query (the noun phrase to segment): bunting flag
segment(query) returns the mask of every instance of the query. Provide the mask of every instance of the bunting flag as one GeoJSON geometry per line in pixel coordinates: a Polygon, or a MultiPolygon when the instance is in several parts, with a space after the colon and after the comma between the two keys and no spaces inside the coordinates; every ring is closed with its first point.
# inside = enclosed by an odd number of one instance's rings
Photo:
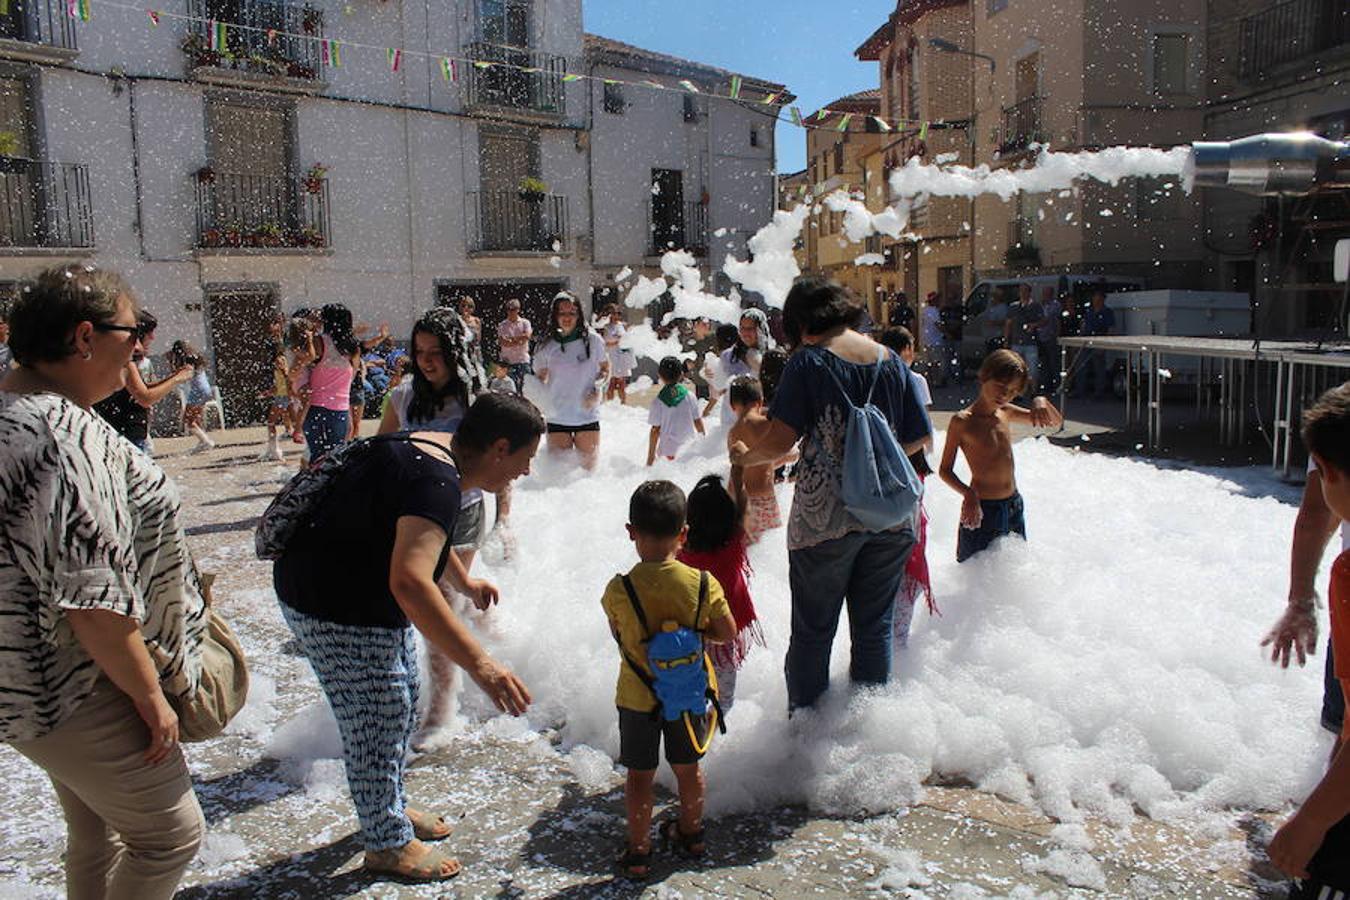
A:
{"type": "MultiPolygon", "coordinates": [[[[152,25],[156,27],[160,24],[160,14],[154,10],[147,10],[147,14],[152,25]]],[[[5,0],[4,4],[0,4],[0,14],[7,14],[8,10],[8,0],[5,0]]]]}
{"type": "Polygon", "coordinates": [[[872,116],[872,118],[880,129],[884,132],[888,132],[892,131],[892,126],[879,116],[872,116]]]}
{"type": "Polygon", "coordinates": [[[277,30],[269,28],[266,34],[268,45],[272,47],[276,46],[278,34],[277,30]]]}
{"type": "Polygon", "coordinates": [[[734,99],[739,98],[742,84],[742,78],[738,75],[733,75],[731,79],[731,83],[729,96],[734,99]]]}
{"type": "Polygon", "coordinates": [[[561,80],[566,83],[572,83],[581,80],[583,76],[573,73],[564,73],[561,80]]]}
{"type": "Polygon", "coordinates": [[[223,51],[227,48],[228,36],[228,28],[227,23],[215,20],[210,20],[209,25],[209,45],[211,50],[218,51],[223,51]]]}
{"type": "Polygon", "coordinates": [[[789,110],[790,121],[794,124],[800,127],[805,127],[804,123],[802,119],[799,107],[793,105],[789,110]]]}
{"type": "Polygon", "coordinates": [[[321,53],[322,61],[326,64],[336,68],[341,67],[340,42],[328,39],[321,39],[321,53]]]}
{"type": "Polygon", "coordinates": [[[486,70],[492,68],[494,64],[494,62],[477,60],[473,62],[474,67],[482,70],[486,70]]]}
{"type": "Polygon", "coordinates": [[[768,95],[762,100],[760,102],[765,105],[774,105],[781,95],[781,91],[777,93],[772,93],[768,95]]]}
{"type": "Polygon", "coordinates": [[[68,0],[67,7],[67,13],[69,18],[76,19],[87,22],[90,18],[90,4],[89,0],[68,0]]]}
{"type": "Polygon", "coordinates": [[[10,12],[10,4],[9,0],[0,0],[0,16],[8,16],[10,12]]]}
{"type": "Polygon", "coordinates": [[[921,123],[917,138],[922,141],[926,139],[928,133],[929,123],[925,121],[921,123]]]}
{"type": "Polygon", "coordinates": [[[831,114],[830,110],[822,108],[816,113],[815,118],[818,121],[823,120],[831,114]]]}
{"type": "Polygon", "coordinates": [[[852,117],[852,114],[844,114],[841,119],[836,128],[837,131],[842,132],[847,131],[848,124],[852,117]]]}
{"type": "Polygon", "coordinates": [[[387,61],[392,72],[398,72],[401,66],[402,52],[401,48],[387,48],[387,61]]]}
{"type": "Polygon", "coordinates": [[[700,92],[696,85],[691,81],[686,79],[678,82],[680,86],[689,92],[696,93],[700,93],[700,92]]]}
{"type": "Polygon", "coordinates": [[[453,60],[445,57],[440,57],[439,66],[443,79],[448,82],[458,81],[457,68],[453,60]]]}

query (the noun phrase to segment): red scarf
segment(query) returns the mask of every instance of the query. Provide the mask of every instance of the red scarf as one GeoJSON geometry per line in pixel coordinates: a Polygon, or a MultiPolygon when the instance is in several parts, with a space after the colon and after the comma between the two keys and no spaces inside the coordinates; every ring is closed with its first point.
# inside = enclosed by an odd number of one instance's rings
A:
{"type": "Polygon", "coordinates": [[[685,546],[677,555],[678,561],[697,569],[707,570],[722,587],[737,627],[737,635],[732,642],[710,645],[709,653],[715,665],[725,668],[739,668],[753,643],[765,644],[748,586],[751,569],[746,552],[745,534],[739,530],[728,543],[714,551],[694,551],[685,546]]]}

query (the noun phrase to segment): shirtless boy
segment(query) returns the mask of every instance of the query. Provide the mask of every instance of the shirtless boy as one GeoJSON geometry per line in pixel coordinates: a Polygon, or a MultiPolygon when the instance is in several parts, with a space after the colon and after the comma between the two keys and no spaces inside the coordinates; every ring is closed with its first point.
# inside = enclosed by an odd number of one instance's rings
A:
{"type": "MultiPolygon", "coordinates": [[[[764,532],[782,526],[782,520],[774,489],[774,469],[790,460],[791,456],[774,462],[746,467],[732,466],[731,482],[734,492],[738,486],[744,490],[747,499],[746,528],[747,543],[756,543],[764,532]]],[[[769,421],[763,411],[764,397],[760,381],[750,376],[739,376],[729,386],[728,401],[737,418],[727,434],[727,444],[729,448],[739,441],[750,447],[755,446],[767,433],[769,421]]]]}
{"type": "Polygon", "coordinates": [[[1059,411],[1044,397],[1033,398],[1030,411],[1010,403],[1027,385],[1028,371],[1025,361],[1011,350],[996,350],[985,359],[979,372],[980,391],[976,401],[953,417],[948,426],[939,471],[940,479],[963,496],[956,558],[960,563],[989,546],[996,538],[1013,533],[1026,537],[1023,502],[1016,486],[1010,422],[1014,421],[1036,427],[1056,427],[1063,422],[1059,411]],[[971,473],[971,485],[964,484],[953,470],[958,449],[964,454],[971,473]]]}

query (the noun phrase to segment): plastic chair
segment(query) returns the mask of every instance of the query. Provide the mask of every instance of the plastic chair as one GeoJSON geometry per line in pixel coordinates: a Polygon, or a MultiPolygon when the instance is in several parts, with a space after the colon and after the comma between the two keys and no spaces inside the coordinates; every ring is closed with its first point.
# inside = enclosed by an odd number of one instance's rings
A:
{"type": "Polygon", "coordinates": [[[202,423],[203,429],[210,430],[211,426],[211,415],[214,411],[218,423],[217,427],[223,430],[225,426],[222,397],[218,387],[213,387],[213,399],[203,405],[202,423]]]}

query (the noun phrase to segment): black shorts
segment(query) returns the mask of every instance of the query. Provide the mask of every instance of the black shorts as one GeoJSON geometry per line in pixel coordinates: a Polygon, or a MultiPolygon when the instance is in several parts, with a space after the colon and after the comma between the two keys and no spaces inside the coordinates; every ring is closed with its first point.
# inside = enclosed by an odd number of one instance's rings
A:
{"type": "Polygon", "coordinates": [[[553,423],[547,423],[547,433],[551,434],[556,433],[560,433],[573,434],[585,432],[597,432],[601,429],[599,421],[583,425],[564,425],[553,423]]]}
{"type": "MultiPolygon", "coordinates": [[[[620,746],[619,763],[629,769],[641,771],[655,770],[659,764],[659,750],[663,735],[667,762],[673,765],[696,764],[703,755],[691,742],[688,728],[683,717],[673,722],[665,720],[655,713],[618,708],[619,716],[620,746]]],[[[705,743],[708,735],[708,716],[693,719],[693,727],[699,743],[705,743]]]]}

